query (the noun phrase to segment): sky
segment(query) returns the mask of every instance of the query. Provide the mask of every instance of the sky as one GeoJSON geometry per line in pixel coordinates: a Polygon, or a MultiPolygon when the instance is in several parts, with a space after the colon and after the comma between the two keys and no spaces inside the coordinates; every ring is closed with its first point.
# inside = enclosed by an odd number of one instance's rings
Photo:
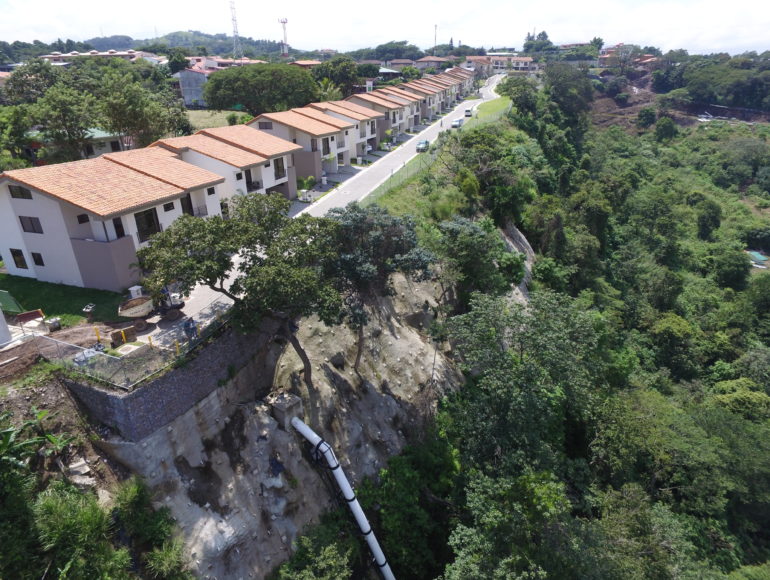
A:
{"type": "MultiPolygon", "coordinates": [[[[437,43],[460,42],[467,45],[486,48],[506,46],[521,49],[526,33],[545,31],[554,44],[586,42],[597,36],[604,40],[606,46],[622,43],[657,47],[664,51],[683,48],[692,54],[723,52],[734,54],[755,50],[759,53],[770,49],[770,8],[761,0],[737,0],[727,3],[716,0],[606,0],[597,3],[562,0],[515,2],[508,0],[395,0],[373,4],[361,2],[357,11],[352,2],[324,2],[304,0],[271,3],[235,0],[239,36],[280,41],[282,34],[279,18],[287,18],[288,42],[294,48],[306,50],[330,48],[343,52],[377,45],[394,40],[405,40],[425,50],[437,43]]],[[[134,0],[127,2],[84,0],[0,0],[0,40],[30,42],[36,39],[48,43],[60,38],[80,41],[99,36],[126,35],[136,39],[150,39],[180,30],[196,30],[212,34],[223,33],[232,36],[233,28],[230,0],[134,0]]]]}

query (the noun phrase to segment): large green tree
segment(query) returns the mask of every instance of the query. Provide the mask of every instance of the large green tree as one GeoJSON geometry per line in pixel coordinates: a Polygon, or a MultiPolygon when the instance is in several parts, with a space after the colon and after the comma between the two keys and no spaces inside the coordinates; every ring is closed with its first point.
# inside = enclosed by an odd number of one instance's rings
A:
{"type": "Polygon", "coordinates": [[[41,131],[53,150],[48,153],[51,157],[65,161],[77,160],[81,158],[86,144],[90,140],[91,130],[98,125],[97,99],[89,93],[80,93],[61,84],[57,84],[49,89],[43,97],[39,98],[31,110],[32,116],[41,127],[41,131]]]}
{"type": "Polygon", "coordinates": [[[323,79],[329,79],[341,89],[343,98],[349,96],[353,93],[353,87],[357,83],[359,78],[358,67],[352,58],[340,55],[335,57],[316,66],[312,70],[313,77],[319,82],[323,79]]]}
{"type": "Polygon", "coordinates": [[[272,317],[280,322],[280,332],[284,339],[291,343],[304,365],[304,380],[312,388],[312,364],[295,334],[297,319],[315,313],[326,323],[333,324],[339,321],[342,306],[341,297],[330,274],[336,255],[336,224],[331,220],[306,216],[293,219],[288,216],[289,202],[279,195],[248,194],[234,199],[231,204],[229,219],[183,217],[152,238],[149,246],[138,251],[139,264],[147,273],[146,284],[157,293],[163,285],[175,280],[180,281],[182,292],[189,292],[196,283],[202,283],[234,300],[233,314],[235,322],[244,329],[255,329],[265,317],[272,317]]]}
{"type": "Polygon", "coordinates": [[[211,74],[204,88],[204,96],[210,108],[230,109],[240,106],[253,115],[285,110],[306,105],[317,97],[317,87],[311,74],[301,67],[284,64],[255,64],[230,68],[211,74]]]}

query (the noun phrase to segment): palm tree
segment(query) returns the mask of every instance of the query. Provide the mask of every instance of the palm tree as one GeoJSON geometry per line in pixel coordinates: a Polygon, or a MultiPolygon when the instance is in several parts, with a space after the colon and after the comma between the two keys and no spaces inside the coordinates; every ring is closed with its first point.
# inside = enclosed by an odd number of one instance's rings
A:
{"type": "Polygon", "coordinates": [[[342,92],[339,86],[337,86],[330,78],[323,78],[318,82],[319,90],[319,99],[322,101],[342,100],[342,92]]]}

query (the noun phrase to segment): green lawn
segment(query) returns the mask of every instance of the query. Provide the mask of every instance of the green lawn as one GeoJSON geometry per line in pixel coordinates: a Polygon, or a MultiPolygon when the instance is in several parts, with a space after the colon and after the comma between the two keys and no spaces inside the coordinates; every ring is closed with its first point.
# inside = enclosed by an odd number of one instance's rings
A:
{"type": "Polygon", "coordinates": [[[5,274],[0,274],[0,289],[8,291],[27,310],[41,309],[47,318],[57,316],[61,318],[63,326],[72,326],[86,320],[82,310],[86,304],[91,303],[96,305],[93,317],[94,321],[109,322],[120,320],[117,314],[118,305],[124,297],[119,293],[41,282],[33,279],[5,274]]]}
{"type": "Polygon", "coordinates": [[[196,130],[226,126],[228,125],[227,116],[233,112],[231,111],[201,110],[188,110],[187,112],[189,120],[196,130]]]}

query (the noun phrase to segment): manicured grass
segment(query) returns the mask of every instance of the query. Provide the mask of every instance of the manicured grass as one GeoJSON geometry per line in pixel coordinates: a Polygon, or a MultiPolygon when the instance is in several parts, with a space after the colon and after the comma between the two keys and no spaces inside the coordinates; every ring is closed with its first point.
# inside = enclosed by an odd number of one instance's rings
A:
{"type": "Polygon", "coordinates": [[[473,119],[467,119],[466,128],[470,127],[493,120],[502,116],[507,109],[511,106],[511,100],[507,97],[501,97],[481,104],[474,113],[473,119]]]}
{"type": "Polygon", "coordinates": [[[63,326],[72,326],[86,320],[82,310],[85,305],[91,303],[96,305],[93,315],[94,321],[109,322],[120,320],[117,314],[118,305],[124,297],[118,293],[43,282],[32,279],[6,274],[0,274],[0,289],[9,291],[26,310],[41,309],[46,317],[60,317],[63,326]]]}
{"type": "MultiPolygon", "coordinates": [[[[227,117],[233,111],[199,110],[188,110],[187,112],[189,120],[196,130],[226,126],[228,126],[227,117]]],[[[244,113],[237,113],[240,115],[244,113]]]]}

